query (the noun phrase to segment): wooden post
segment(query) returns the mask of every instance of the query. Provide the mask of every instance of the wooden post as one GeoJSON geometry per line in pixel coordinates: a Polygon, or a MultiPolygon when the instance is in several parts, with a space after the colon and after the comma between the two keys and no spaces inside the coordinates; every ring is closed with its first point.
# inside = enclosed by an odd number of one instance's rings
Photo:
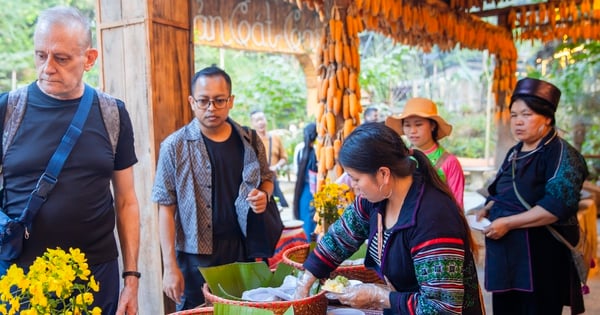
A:
{"type": "Polygon", "coordinates": [[[156,1],[143,0],[96,0],[98,45],[100,52],[100,84],[103,90],[123,100],[130,114],[134,130],[136,152],[139,162],[134,166],[135,183],[141,214],[141,238],[139,261],[138,265],[142,275],[139,288],[139,314],[165,314],[162,290],[162,272],[158,228],[157,208],[151,200],[151,192],[160,142],[169,134],[189,121],[191,114],[187,101],[193,62],[191,45],[190,24],[190,2],[186,0],[156,1]]]}

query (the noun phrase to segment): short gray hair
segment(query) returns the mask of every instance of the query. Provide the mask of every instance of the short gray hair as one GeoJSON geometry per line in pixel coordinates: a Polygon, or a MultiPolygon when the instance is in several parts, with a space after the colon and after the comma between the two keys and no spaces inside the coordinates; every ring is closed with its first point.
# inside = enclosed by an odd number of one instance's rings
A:
{"type": "Polygon", "coordinates": [[[34,34],[34,39],[40,27],[45,26],[60,25],[72,27],[79,27],[87,35],[81,39],[80,45],[84,48],[92,47],[92,39],[91,24],[89,18],[82,14],[81,11],[73,7],[63,6],[56,6],[42,11],[39,15],[37,21],[34,34]]]}

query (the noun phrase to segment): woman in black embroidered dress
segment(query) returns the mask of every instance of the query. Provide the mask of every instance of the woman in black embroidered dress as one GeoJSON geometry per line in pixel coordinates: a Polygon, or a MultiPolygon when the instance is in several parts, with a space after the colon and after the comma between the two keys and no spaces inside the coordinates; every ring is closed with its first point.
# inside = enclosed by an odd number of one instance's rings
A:
{"type": "Polygon", "coordinates": [[[486,207],[478,213],[479,217],[487,216],[492,222],[484,231],[486,238],[485,287],[493,293],[493,315],[511,314],[544,315],[562,314],[563,305],[571,306],[571,314],[578,314],[584,311],[581,287],[567,247],[552,236],[545,226],[550,224],[574,245],[578,240],[577,212],[580,191],[587,174],[586,164],[581,154],[557,135],[554,116],[561,94],[560,90],[550,83],[536,79],[526,78],[518,82],[512,97],[510,107],[512,133],[519,141],[508,153],[494,181],[488,189],[490,195],[486,201],[486,207]],[[530,205],[530,209],[521,203],[520,198],[530,205]]]}

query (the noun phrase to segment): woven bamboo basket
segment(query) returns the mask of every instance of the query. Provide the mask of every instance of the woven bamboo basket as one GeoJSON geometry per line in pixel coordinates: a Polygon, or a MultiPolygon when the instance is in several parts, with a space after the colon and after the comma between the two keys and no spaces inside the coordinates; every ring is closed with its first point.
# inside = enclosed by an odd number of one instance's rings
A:
{"type": "Polygon", "coordinates": [[[177,312],[171,313],[168,315],[213,315],[213,307],[198,307],[200,308],[196,308],[177,312]]]}
{"type": "Polygon", "coordinates": [[[202,290],[207,302],[240,305],[270,310],[276,315],[282,315],[289,307],[294,306],[294,315],[325,315],[327,311],[327,307],[328,301],[323,290],[317,294],[301,299],[289,301],[256,302],[230,300],[213,295],[210,291],[207,284],[204,284],[202,290]]]}
{"type": "MultiPolygon", "coordinates": [[[[363,265],[353,265],[349,266],[340,266],[330,274],[330,278],[335,278],[335,276],[340,275],[350,279],[358,280],[364,283],[378,283],[383,284],[384,282],[374,270],[368,269],[363,265]]],[[[308,256],[310,244],[303,244],[286,250],[283,254],[282,262],[299,270],[305,270],[302,264],[308,256]]]]}

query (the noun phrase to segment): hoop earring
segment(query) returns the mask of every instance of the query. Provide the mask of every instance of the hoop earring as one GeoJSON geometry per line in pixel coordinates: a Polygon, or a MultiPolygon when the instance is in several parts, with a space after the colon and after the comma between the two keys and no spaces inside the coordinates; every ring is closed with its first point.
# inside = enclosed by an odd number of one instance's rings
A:
{"type": "Polygon", "coordinates": [[[391,188],[389,194],[383,199],[389,199],[392,195],[393,191],[391,188]]]}
{"type": "MultiPolygon", "coordinates": [[[[390,191],[388,195],[383,198],[385,199],[389,199],[392,195],[393,191],[391,188],[390,191]]],[[[382,188],[384,184],[382,184],[379,186],[379,190],[380,194],[382,192],[382,188]]]]}

